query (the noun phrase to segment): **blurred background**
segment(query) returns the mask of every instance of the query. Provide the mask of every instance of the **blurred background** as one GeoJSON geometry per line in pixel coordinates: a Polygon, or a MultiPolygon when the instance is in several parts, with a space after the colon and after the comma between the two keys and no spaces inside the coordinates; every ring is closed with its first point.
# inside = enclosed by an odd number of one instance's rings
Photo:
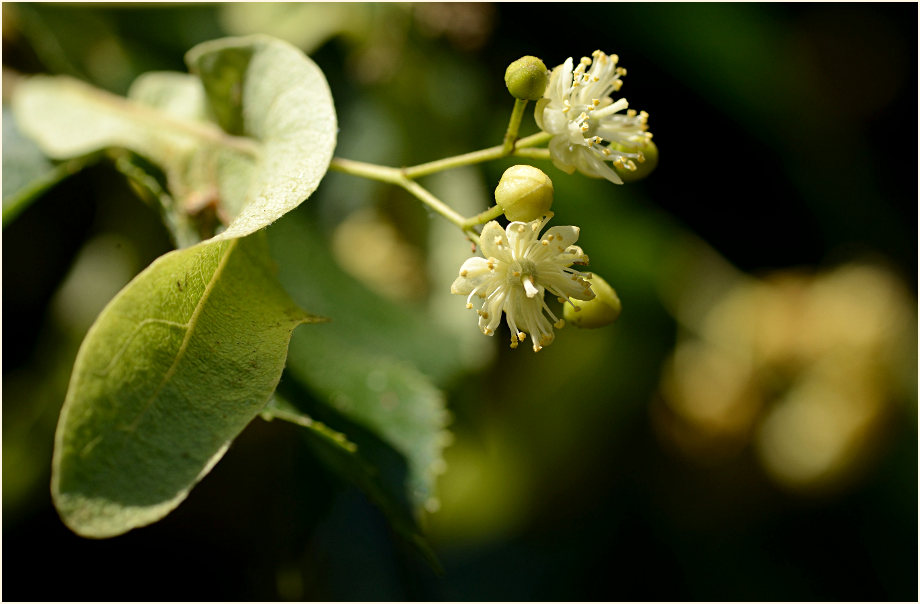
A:
{"type": "MultiPolygon", "coordinates": [[[[438,485],[440,508],[422,522],[445,571],[438,575],[391,531],[384,516],[362,492],[322,466],[295,426],[255,420],[185,503],[160,523],[106,541],[81,540],[60,524],[48,490],[54,430],[79,342],[102,307],[131,277],[172,246],[165,228],[107,160],[54,182],[39,199],[3,220],[3,589],[7,600],[917,600],[917,4],[291,4],[73,5],[3,3],[3,202],[22,185],[20,165],[44,161],[19,137],[5,107],[19,75],[42,72],[73,75],[120,95],[145,70],[184,70],[183,53],[196,43],[217,37],[261,32],[285,39],[307,52],[328,76],[340,122],[338,157],[405,166],[499,143],[513,105],[501,79],[508,62],[529,53],[551,66],[600,50],[617,54],[628,71],[622,93],[636,109],[648,111],[661,162],[649,179],[623,187],[564,173],[537,161],[556,183],[556,224],[579,224],[592,267],[618,290],[625,310],[616,325],[598,330],[567,328],[539,355],[481,336],[460,298],[445,293],[469,247],[454,228],[394,188],[331,172],[311,200],[268,230],[282,275],[310,274],[311,262],[336,269],[372,296],[433,319],[455,336],[461,359],[445,370],[435,360],[412,358],[413,340],[392,344],[445,391],[454,435],[438,485]],[[329,258],[297,254],[308,237],[332,252],[329,258]]],[[[423,183],[468,216],[484,208],[508,160],[433,176],[423,183]]],[[[522,134],[537,130],[528,110],[522,134]]]]}

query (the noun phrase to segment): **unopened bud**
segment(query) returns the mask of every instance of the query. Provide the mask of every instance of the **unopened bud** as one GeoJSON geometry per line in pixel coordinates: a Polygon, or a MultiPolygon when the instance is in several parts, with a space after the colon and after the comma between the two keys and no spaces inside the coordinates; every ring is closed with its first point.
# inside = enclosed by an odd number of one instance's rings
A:
{"type": "Polygon", "coordinates": [[[506,70],[505,77],[505,83],[511,95],[518,99],[527,100],[537,100],[542,98],[547,85],[549,75],[546,66],[539,58],[532,56],[524,56],[510,64],[506,70]]]}
{"type": "MultiPolygon", "coordinates": [[[[634,160],[632,162],[636,169],[632,170],[622,168],[614,164],[613,168],[625,183],[638,181],[648,176],[655,168],[658,162],[658,149],[654,142],[649,140],[638,150],[642,155],[642,161],[634,160]]],[[[626,147],[614,146],[623,151],[627,151],[626,147]]]]}
{"type": "Polygon", "coordinates": [[[529,165],[516,165],[507,169],[503,174],[495,191],[496,202],[510,221],[521,221],[528,222],[543,217],[549,210],[552,204],[554,190],[552,181],[546,174],[539,169],[529,165]]]}
{"type": "Polygon", "coordinates": [[[622,309],[621,303],[614,289],[602,278],[594,274],[589,280],[595,296],[592,300],[584,301],[570,298],[564,306],[563,312],[566,323],[583,328],[597,328],[612,324],[619,316],[622,309]]]}

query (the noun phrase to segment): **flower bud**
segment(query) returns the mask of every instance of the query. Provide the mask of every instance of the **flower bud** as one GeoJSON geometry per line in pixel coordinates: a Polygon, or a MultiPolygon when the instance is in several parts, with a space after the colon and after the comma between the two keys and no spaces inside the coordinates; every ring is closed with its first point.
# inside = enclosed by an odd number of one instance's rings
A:
{"type": "Polygon", "coordinates": [[[527,100],[537,100],[542,98],[547,85],[549,74],[545,65],[539,58],[532,56],[524,56],[510,64],[506,70],[505,77],[505,83],[511,95],[518,99],[527,100]]]}
{"type": "MultiPolygon", "coordinates": [[[[614,164],[613,168],[625,183],[638,181],[649,175],[656,168],[658,161],[658,149],[654,142],[648,140],[639,150],[642,155],[642,161],[632,161],[636,169],[632,170],[622,168],[614,164]]],[[[613,145],[618,149],[625,151],[629,151],[624,147],[617,145],[613,145]]]]}
{"type": "Polygon", "coordinates": [[[594,273],[589,280],[595,296],[592,300],[584,301],[570,298],[564,306],[563,312],[566,323],[583,328],[596,328],[605,326],[614,322],[621,313],[622,305],[615,291],[607,282],[594,273]]]}
{"type": "Polygon", "coordinates": [[[541,218],[546,215],[552,205],[554,189],[551,179],[539,169],[529,165],[516,165],[507,169],[503,174],[495,191],[496,203],[503,211],[508,220],[528,222],[541,218]]]}

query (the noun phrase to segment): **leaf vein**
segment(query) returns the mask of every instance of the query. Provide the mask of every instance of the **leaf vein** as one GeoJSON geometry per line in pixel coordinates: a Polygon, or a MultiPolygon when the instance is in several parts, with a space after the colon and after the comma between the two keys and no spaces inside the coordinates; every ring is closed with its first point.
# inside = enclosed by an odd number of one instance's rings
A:
{"type": "Polygon", "coordinates": [[[187,324],[186,331],[181,344],[172,363],[155,390],[151,395],[138,415],[128,428],[129,432],[135,430],[143,417],[156,401],[162,390],[176,372],[180,362],[183,358],[195,329],[195,325],[216,283],[223,271],[239,240],[235,239],[229,243],[214,272],[207,284],[187,324]]]}
{"type": "Polygon", "coordinates": [[[146,318],[136,325],[107,365],[100,371],[92,372],[98,377],[104,377],[111,371],[126,351],[129,345],[142,329],[148,325],[155,324],[161,324],[182,329],[186,329],[189,325],[188,323],[181,323],[164,319],[150,318],[146,318]]]}

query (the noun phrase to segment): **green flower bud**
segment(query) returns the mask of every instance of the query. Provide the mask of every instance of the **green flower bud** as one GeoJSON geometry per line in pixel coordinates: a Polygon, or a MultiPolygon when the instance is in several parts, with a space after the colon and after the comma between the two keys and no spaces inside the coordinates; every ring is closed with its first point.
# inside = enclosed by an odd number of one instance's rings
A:
{"type": "MultiPolygon", "coordinates": [[[[625,183],[638,181],[648,176],[655,168],[658,162],[658,149],[654,142],[648,140],[639,150],[642,155],[642,161],[633,161],[636,170],[630,170],[614,164],[613,168],[625,183]]],[[[622,151],[632,151],[625,147],[617,145],[612,145],[616,148],[622,151]]]]}
{"type": "Polygon", "coordinates": [[[525,56],[509,64],[505,74],[505,83],[511,95],[518,99],[527,100],[537,100],[542,98],[548,82],[549,73],[545,65],[539,58],[532,56],[525,56]]]}
{"type": "Polygon", "coordinates": [[[527,222],[541,218],[546,215],[552,205],[554,189],[551,179],[539,169],[529,165],[516,165],[507,169],[503,174],[495,191],[496,202],[510,221],[520,221],[527,222]]]}
{"type": "Polygon", "coordinates": [[[566,323],[583,328],[597,328],[611,324],[619,317],[622,307],[620,300],[615,291],[607,282],[594,273],[589,280],[595,296],[592,300],[584,301],[570,298],[564,306],[563,312],[566,323]]]}

